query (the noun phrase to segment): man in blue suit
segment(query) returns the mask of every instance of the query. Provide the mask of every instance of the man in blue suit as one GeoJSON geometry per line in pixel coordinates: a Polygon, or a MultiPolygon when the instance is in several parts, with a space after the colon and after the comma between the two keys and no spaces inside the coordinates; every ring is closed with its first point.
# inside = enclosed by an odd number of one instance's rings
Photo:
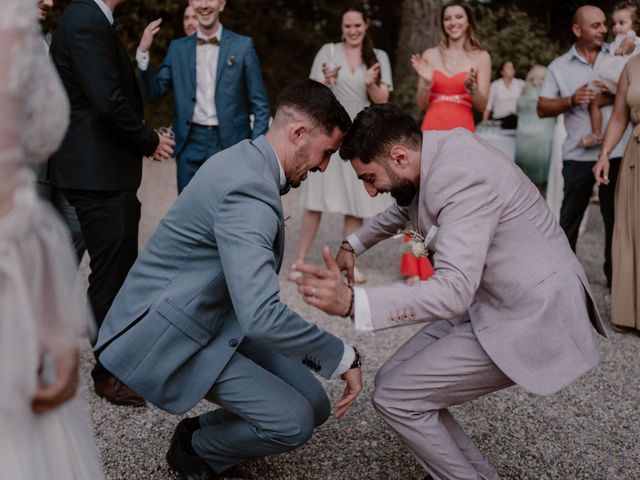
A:
{"type": "Polygon", "coordinates": [[[149,66],[149,51],[153,43],[153,39],[160,27],[161,19],[152,22],[145,30],[136,54],[136,58],[147,100],[154,103],[173,89],[175,104],[173,127],[176,142],[177,176],[178,192],[182,191],[205,160],[222,150],[228,148],[245,139],[255,139],[266,132],[269,124],[269,111],[268,100],[258,60],[251,37],[242,36],[223,28],[219,21],[219,15],[225,7],[226,0],[191,0],[198,19],[198,30],[196,34],[172,41],[162,65],[155,74],[149,66]],[[250,124],[250,113],[254,114],[253,131],[250,124]]]}
{"type": "MultiPolygon", "coordinates": [[[[324,171],[351,123],[348,115],[328,87],[309,79],[285,88],[278,98],[274,122],[267,133],[253,141],[246,140],[218,154],[205,163],[165,216],[135,263],[101,327],[95,349],[103,365],[121,381],[151,403],[174,414],[183,414],[204,397],[222,408],[179,423],[166,458],[183,479],[211,479],[245,460],[292,450],[307,442],[316,427],[328,418],[331,408],[325,391],[309,370],[327,378],[339,376],[347,383],[343,397],[336,405],[335,416],[341,418],[361,390],[360,356],[353,347],[306,321],[280,301],[278,275],[284,255],[284,220],[280,195],[305,180],[309,171],[324,171]]],[[[318,288],[312,295],[323,296],[325,288],[318,288]]]]}

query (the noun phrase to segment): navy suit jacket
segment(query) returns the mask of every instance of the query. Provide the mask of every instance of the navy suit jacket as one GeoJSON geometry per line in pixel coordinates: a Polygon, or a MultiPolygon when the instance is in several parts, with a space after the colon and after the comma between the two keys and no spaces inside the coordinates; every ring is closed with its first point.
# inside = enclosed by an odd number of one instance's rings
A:
{"type": "MultiPolygon", "coordinates": [[[[219,132],[223,149],[228,148],[245,139],[254,139],[266,132],[269,124],[269,110],[268,99],[261,73],[259,61],[251,38],[242,36],[223,28],[220,43],[216,78],[215,103],[219,124],[219,132]],[[251,129],[249,116],[251,112],[255,115],[253,131],[251,129]]],[[[149,102],[156,102],[173,89],[175,102],[173,128],[176,136],[175,156],[179,155],[184,147],[190,128],[196,102],[196,55],[197,39],[195,34],[172,41],[163,63],[156,73],[150,67],[145,71],[140,70],[144,91],[149,102]]]]}
{"type": "Polygon", "coordinates": [[[100,191],[136,191],[141,181],[142,155],[151,155],[157,147],[159,139],[153,128],[143,120],[143,100],[129,56],[106,17],[93,0],[72,0],[65,10],[59,21],[51,42],[50,55],[59,73],[70,100],[71,109],[69,129],[60,148],[52,157],[50,163],[51,183],[56,187],[100,191]]]}

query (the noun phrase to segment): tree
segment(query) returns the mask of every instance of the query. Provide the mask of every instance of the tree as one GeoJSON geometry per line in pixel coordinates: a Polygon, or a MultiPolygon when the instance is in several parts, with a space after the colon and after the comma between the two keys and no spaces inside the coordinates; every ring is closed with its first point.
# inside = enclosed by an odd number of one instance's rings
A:
{"type": "Polygon", "coordinates": [[[394,73],[395,85],[394,102],[398,104],[417,115],[418,111],[415,101],[415,92],[417,81],[417,77],[410,63],[410,54],[423,52],[425,49],[436,45],[441,40],[440,19],[440,11],[444,2],[440,0],[403,0],[400,21],[401,28],[399,34],[394,73]]]}

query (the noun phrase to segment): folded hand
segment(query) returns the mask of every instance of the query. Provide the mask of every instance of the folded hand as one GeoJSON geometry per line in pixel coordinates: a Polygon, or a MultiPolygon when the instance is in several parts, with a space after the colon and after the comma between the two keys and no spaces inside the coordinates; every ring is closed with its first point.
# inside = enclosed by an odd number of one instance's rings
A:
{"type": "Polygon", "coordinates": [[[338,420],[342,418],[348,409],[352,406],[360,392],[362,391],[362,374],[360,368],[351,368],[341,375],[341,379],[345,381],[346,383],[345,389],[341,398],[335,405],[335,410],[334,415],[338,420]]]}

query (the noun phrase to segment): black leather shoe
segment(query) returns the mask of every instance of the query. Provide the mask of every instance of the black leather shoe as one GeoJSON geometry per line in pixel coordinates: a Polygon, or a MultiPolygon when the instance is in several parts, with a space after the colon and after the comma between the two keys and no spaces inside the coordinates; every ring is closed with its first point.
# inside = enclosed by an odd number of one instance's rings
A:
{"type": "Polygon", "coordinates": [[[186,426],[186,420],[188,419],[183,419],[177,424],[171,439],[170,442],[170,449],[176,441],[180,441],[180,437],[192,433],[186,426]]]}
{"type": "Polygon", "coordinates": [[[170,447],[166,455],[166,459],[170,467],[176,471],[183,480],[217,480],[219,477],[208,465],[203,459],[196,455],[191,455],[184,451],[181,440],[185,433],[189,432],[181,421],[177,426],[172,439],[170,447]]]}
{"type": "Polygon", "coordinates": [[[146,404],[145,400],[124,384],[111,374],[98,379],[94,379],[94,386],[96,394],[115,405],[134,406],[138,407],[147,405],[146,404]]]}

